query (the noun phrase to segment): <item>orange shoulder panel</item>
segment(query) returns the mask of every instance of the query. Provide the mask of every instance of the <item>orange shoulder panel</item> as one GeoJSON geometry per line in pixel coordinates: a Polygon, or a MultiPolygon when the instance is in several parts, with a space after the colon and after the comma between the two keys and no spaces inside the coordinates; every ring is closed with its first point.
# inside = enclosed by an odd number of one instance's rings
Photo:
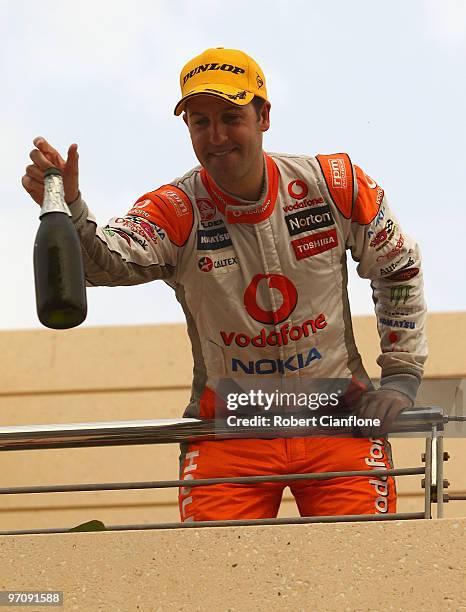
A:
{"type": "Polygon", "coordinates": [[[383,189],[372,179],[364,173],[362,169],[355,165],[354,167],[356,173],[358,189],[358,194],[352,216],[352,220],[362,225],[368,225],[374,218],[378,211],[384,195],[383,189]]]}
{"type": "Polygon", "coordinates": [[[354,195],[354,190],[352,164],[348,155],[344,153],[339,153],[330,155],[317,155],[316,158],[319,164],[325,179],[328,190],[333,201],[344,217],[347,219],[351,218],[352,214],[354,195]]]}
{"type": "Polygon", "coordinates": [[[165,230],[171,242],[178,246],[184,245],[188,238],[192,228],[194,216],[191,202],[187,195],[180,189],[172,185],[164,185],[156,190],[148,193],[140,197],[128,213],[128,215],[139,216],[159,226],[165,230]]]}

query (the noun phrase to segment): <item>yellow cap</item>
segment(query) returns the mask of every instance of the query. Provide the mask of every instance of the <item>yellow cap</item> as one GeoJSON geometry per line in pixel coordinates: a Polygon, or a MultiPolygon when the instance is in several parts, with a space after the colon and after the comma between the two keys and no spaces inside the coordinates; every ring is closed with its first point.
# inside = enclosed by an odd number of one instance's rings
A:
{"type": "Polygon", "coordinates": [[[241,106],[250,103],[255,95],[267,100],[267,94],[264,74],[258,64],[249,56],[240,50],[220,48],[208,49],[188,62],[183,68],[180,75],[180,82],[182,97],[175,108],[174,115],[180,115],[185,109],[185,103],[188,98],[198,94],[207,94],[222,98],[230,102],[241,106]]]}

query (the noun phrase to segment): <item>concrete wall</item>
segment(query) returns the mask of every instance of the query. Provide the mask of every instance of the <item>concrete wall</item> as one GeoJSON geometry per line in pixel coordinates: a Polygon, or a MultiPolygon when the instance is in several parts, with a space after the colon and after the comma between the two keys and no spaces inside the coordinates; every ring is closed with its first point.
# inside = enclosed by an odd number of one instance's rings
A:
{"type": "MultiPolygon", "coordinates": [[[[0,332],[0,423],[4,425],[168,418],[180,416],[189,396],[192,362],[184,325],[149,326],[86,328],[60,332],[45,330],[0,332]]],[[[148,480],[178,478],[178,448],[174,445],[107,448],[23,451],[0,453],[0,486],[148,480]]],[[[178,520],[175,489],[157,491],[136,491],[27,495],[6,495],[0,497],[0,530],[51,527],[70,527],[96,517],[108,525],[178,520]]],[[[428,387],[420,396],[420,402],[443,403],[451,403],[459,378],[466,376],[464,349],[466,313],[429,314],[428,327],[430,354],[426,371],[427,385],[434,376],[448,379],[443,386],[428,387]]],[[[378,341],[374,317],[355,317],[354,322],[355,332],[364,361],[371,376],[378,377],[378,367],[375,363],[378,341]]],[[[449,492],[466,492],[466,479],[463,468],[466,446],[463,439],[450,438],[444,443],[453,458],[446,465],[446,475],[453,485],[449,492]]],[[[421,510],[424,506],[419,477],[398,478],[399,511],[421,510]]],[[[424,440],[394,439],[393,443],[396,467],[419,465],[424,440]]],[[[466,516],[466,502],[454,502],[446,506],[446,516],[466,516]]],[[[296,516],[294,501],[289,495],[284,498],[280,516],[296,516]]]]}
{"type": "Polygon", "coordinates": [[[0,537],[0,590],[60,590],[64,593],[64,610],[128,612],[146,612],[179,610],[280,611],[312,610],[316,612],[393,610],[458,611],[466,609],[466,557],[464,553],[466,519],[445,519],[436,521],[399,521],[387,523],[359,523],[203,529],[179,529],[171,531],[154,531],[79,533],[55,535],[0,537]]]}

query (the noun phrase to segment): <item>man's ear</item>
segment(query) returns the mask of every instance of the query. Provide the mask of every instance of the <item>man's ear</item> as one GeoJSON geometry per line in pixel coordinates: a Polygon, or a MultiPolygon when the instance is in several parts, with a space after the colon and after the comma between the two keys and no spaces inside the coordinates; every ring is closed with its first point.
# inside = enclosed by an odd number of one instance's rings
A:
{"type": "Polygon", "coordinates": [[[189,127],[188,122],[187,113],[185,112],[184,111],[182,116],[183,120],[188,127],[189,127]]]}
{"type": "Polygon", "coordinates": [[[259,123],[260,123],[260,129],[264,132],[268,130],[270,126],[270,113],[271,105],[269,101],[266,101],[263,106],[261,111],[259,123]]]}

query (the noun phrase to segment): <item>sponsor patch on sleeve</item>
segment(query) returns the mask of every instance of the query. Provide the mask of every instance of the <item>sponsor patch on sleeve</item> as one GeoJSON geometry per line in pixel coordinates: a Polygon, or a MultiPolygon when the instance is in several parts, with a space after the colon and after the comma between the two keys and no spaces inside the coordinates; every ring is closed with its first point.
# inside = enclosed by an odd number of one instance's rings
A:
{"type": "Polygon", "coordinates": [[[375,219],[379,211],[384,195],[384,191],[374,180],[364,173],[362,169],[355,165],[355,169],[358,188],[358,195],[355,204],[352,216],[352,220],[363,225],[367,225],[375,219]]]}
{"type": "Polygon", "coordinates": [[[332,200],[345,218],[350,219],[353,207],[354,190],[352,165],[348,155],[344,153],[338,153],[331,155],[317,155],[316,158],[319,164],[332,200]]]}
{"type": "Polygon", "coordinates": [[[404,269],[394,273],[387,277],[388,280],[395,281],[406,281],[411,279],[418,275],[420,270],[417,266],[412,268],[404,269]]]}
{"type": "MultiPolygon", "coordinates": [[[[135,216],[150,222],[158,237],[163,240],[166,234],[171,242],[178,246],[182,246],[188,238],[192,228],[194,218],[192,205],[187,195],[180,189],[171,185],[166,185],[154,191],[148,193],[139,198],[127,214],[130,216],[135,216]]],[[[150,233],[150,229],[146,225],[145,229],[150,233]]],[[[156,240],[155,234],[152,238],[155,243],[156,240]]]]}

